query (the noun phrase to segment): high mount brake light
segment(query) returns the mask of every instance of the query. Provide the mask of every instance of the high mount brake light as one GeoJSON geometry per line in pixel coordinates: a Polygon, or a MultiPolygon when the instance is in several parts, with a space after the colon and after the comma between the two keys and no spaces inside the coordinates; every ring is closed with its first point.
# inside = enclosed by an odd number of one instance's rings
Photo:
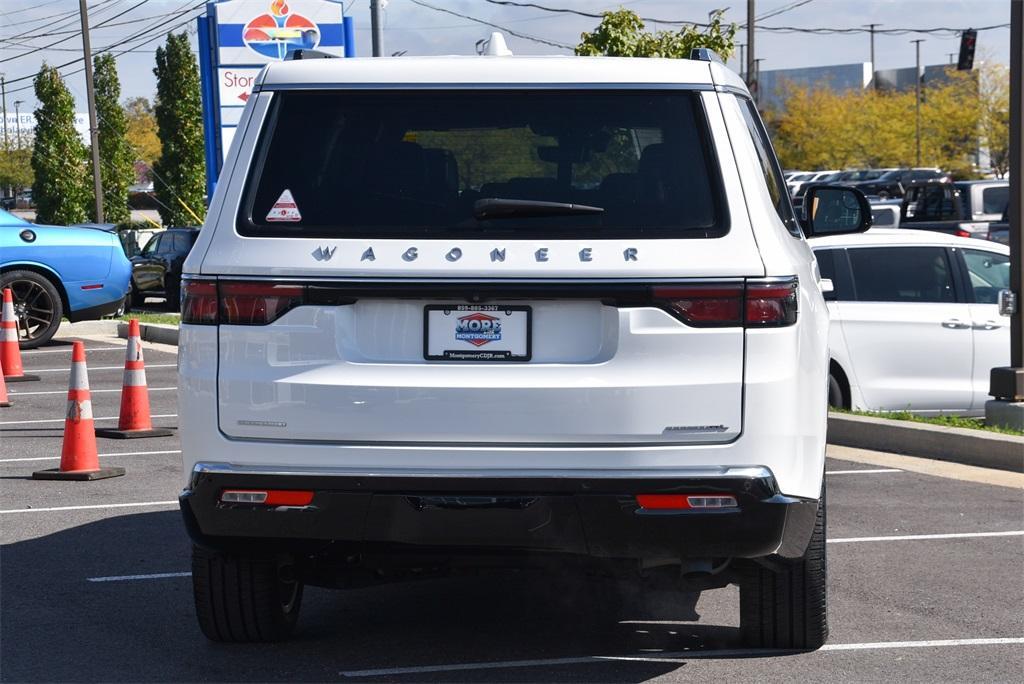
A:
{"type": "Polygon", "coordinates": [[[795,278],[783,281],[761,281],[751,280],[744,283],[717,283],[694,285],[666,285],[652,287],[652,295],[658,305],[689,325],[697,327],[779,327],[795,324],[797,317],[797,282],[795,278]]]}
{"type": "Polygon", "coordinates": [[[182,323],[202,325],[266,325],[279,318],[293,308],[305,303],[306,288],[301,285],[260,282],[222,281],[218,283],[210,281],[184,280],[182,286],[182,323]]]}

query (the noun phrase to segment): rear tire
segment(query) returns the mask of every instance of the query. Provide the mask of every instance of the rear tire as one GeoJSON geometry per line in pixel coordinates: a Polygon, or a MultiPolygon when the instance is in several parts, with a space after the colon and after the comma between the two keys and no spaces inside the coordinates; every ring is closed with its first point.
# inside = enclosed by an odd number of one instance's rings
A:
{"type": "Polygon", "coordinates": [[[282,570],[286,565],[276,558],[211,552],[193,546],[192,575],[196,612],[201,630],[208,639],[219,642],[271,642],[284,640],[290,636],[296,623],[301,605],[303,586],[302,581],[282,579],[282,570]]]}
{"type": "Polygon", "coordinates": [[[803,557],[795,560],[780,560],[782,567],[773,570],[760,566],[752,568],[742,582],[740,588],[741,636],[746,646],[756,648],[814,650],[823,646],[828,636],[825,491],[823,483],[822,494],[819,502],[815,527],[811,539],[803,557]]]}
{"type": "Polygon", "coordinates": [[[830,407],[843,409],[847,406],[845,397],[841,383],[834,375],[830,374],[828,380],[828,403],[830,407]]]}

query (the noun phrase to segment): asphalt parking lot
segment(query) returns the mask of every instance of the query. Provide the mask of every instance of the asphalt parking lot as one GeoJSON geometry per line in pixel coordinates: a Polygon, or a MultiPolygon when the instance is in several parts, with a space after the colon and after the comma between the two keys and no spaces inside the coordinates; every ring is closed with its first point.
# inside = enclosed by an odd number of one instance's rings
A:
{"type": "MultiPolygon", "coordinates": [[[[189,577],[189,546],[174,502],[181,485],[178,436],[140,440],[99,440],[100,464],[125,466],[127,476],[95,482],[32,481],[32,471],[58,465],[71,346],[67,337],[46,348],[22,354],[27,372],[40,374],[42,381],[8,385],[14,407],[0,409],[0,606],[0,675],[3,681],[633,681],[661,680],[1021,681],[1024,676],[1024,475],[836,449],[828,462],[831,638],[824,650],[803,655],[742,651],[738,641],[738,592],[733,588],[703,593],[695,603],[669,593],[642,596],[614,584],[577,592],[575,579],[511,573],[431,580],[345,592],[307,589],[296,639],[277,645],[223,645],[207,643],[195,623],[189,577]],[[614,595],[619,608],[607,611],[600,598],[614,595]]],[[[98,427],[116,424],[124,353],[123,340],[87,339],[89,373],[98,427]]],[[[154,425],[176,427],[175,359],[172,348],[144,344],[154,425]]]]}

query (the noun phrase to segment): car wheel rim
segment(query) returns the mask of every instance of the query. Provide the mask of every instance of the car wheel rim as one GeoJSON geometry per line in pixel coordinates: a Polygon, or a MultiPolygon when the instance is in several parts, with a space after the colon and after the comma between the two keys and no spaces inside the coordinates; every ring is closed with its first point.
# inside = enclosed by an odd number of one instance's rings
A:
{"type": "Polygon", "coordinates": [[[13,294],[15,318],[17,323],[18,334],[21,341],[30,341],[40,338],[46,330],[50,328],[55,316],[55,306],[50,294],[38,283],[27,280],[16,280],[9,284],[13,294]]]}

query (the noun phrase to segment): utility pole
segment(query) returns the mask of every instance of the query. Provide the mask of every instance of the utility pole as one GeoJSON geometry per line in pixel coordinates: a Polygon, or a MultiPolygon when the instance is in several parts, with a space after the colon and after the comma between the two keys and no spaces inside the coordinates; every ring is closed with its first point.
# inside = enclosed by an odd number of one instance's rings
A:
{"type": "Polygon", "coordinates": [[[14,104],[16,116],[16,137],[17,149],[21,150],[21,136],[20,113],[20,105],[25,102],[21,100],[17,100],[12,104],[14,104]]]}
{"type": "Polygon", "coordinates": [[[2,96],[3,135],[4,145],[4,150],[9,151],[9,143],[7,121],[6,99],[5,74],[0,74],[0,96],[2,96]]]}
{"type": "Polygon", "coordinates": [[[89,113],[94,189],[96,223],[104,223],[103,208],[103,196],[101,175],[97,117],[93,76],[93,70],[86,0],[79,0],[83,48],[84,69],[86,80],[87,101],[89,113]]]}
{"type": "Polygon", "coordinates": [[[741,79],[744,78],[745,72],[745,51],[746,43],[739,43],[740,56],[739,63],[739,74],[741,79]]]}
{"type": "Polygon", "coordinates": [[[370,0],[371,23],[372,45],[372,55],[379,58],[383,53],[383,28],[381,16],[381,12],[384,4],[383,0],[370,0]]]}
{"type": "Polygon", "coordinates": [[[870,38],[870,58],[872,74],[872,89],[878,90],[877,81],[875,74],[877,71],[875,60],[875,27],[883,25],[878,23],[870,23],[872,24],[863,25],[869,28],[870,38]]]}
{"type": "Polygon", "coordinates": [[[1024,3],[1011,1],[1010,24],[1010,168],[1009,217],[1010,277],[1009,288],[1013,302],[1000,307],[1003,315],[1009,315],[1010,339],[1010,363],[1008,367],[992,368],[990,374],[990,394],[995,400],[986,402],[986,423],[1024,429],[1024,311],[1022,305],[1024,294],[1024,196],[1024,182],[1021,177],[1024,172],[1024,3]]]}
{"type": "Polygon", "coordinates": [[[754,82],[758,84],[758,88],[754,93],[754,103],[760,108],[760,89],[759,85],[760,81],[760,66],[761,62],[765,61],[765,58],[758,58],[754,60],[754,67],[753,76],[754,82]]]}
{"type": "Polygon", "coordinates": [[[949,64],[951,65],[955,63],[954,58],[959,53],[947,53],[947,55],[949,59],[949,64]]]}
{"type": "Polygon", "coordinates": [[[916,100],[915,119],[916,155],[916,166],[921,167],[921,119],[920,111],[921,103],[921,74],[920,51],[920,44],[925,39],[917,39],[910,42],[915,43],[916,55],[915,86],[916,100]]]}
{"type": "Polygon", "coordinates": [[[757,100],[757,85],[755,69],[755,0],[747,0],[747,15],[746,32],[747,30],[746,73],[747,83],[756,102],[757,100]]]}

